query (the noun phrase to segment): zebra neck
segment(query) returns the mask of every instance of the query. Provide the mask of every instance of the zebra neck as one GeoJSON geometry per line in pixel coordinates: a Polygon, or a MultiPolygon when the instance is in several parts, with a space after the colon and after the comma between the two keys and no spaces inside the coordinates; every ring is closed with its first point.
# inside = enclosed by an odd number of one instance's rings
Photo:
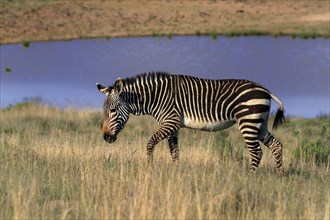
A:
{"type": "Polygon", "coordinates": [[[136,86],[132,85],[134,86],[129,86],[126,90],[124,98],[124,100],[128,108],[130,113],[136,115],[150,115],[151,113],[149,109],[147,107],[150,100],[147,100],[147,98],[143,91],[138,91],[136,86]]]}
{"type": "Polygon", "coordinates": [[[173,92],[173,88],[175,87],[173,77],[169,75],[165,74],[148,74],[146,75],[141,75],[133,78],[129,78],[124,81],[125,101],[130,110],[131,113],[137,115],[152,115],[156,120],[162,117],[162,113],[164,109],[168,109],[172,102],[171,96],[173,92]]]}

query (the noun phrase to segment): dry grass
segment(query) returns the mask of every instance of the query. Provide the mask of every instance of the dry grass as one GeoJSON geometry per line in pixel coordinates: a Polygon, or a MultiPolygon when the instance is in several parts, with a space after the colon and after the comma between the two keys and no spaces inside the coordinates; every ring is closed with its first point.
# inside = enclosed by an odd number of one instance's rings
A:
{"type": "Polygon", "coordinates": [[[286,219],[328,219],[330,215],[329,158],[321,164],[308,160],[299,159],[295,153],[306,137],[310,140],[320,139],[321,143],[329,144],[329,119],[290,119],[286,126],[279,129],[276,134],[285,146],[284,153],[285,176],[278,178],[274,170],[274,161],[269,151],[264,148],[264,156],[258,172],[252,175],[248,171],[249,157],[239,133],[235,127],[222,132],[210,133],[184,129],[180,130],[181,159],[178,164],[172,164],[165,141],[157,146],[153,165],[147,165],[146,160],[145,144],[158,127],[150,117],[132,117],[114,145],[109,145],[102,139],[100,125],[102,113],[87,110],[79,111],[72,109],[60,110],[56,108],[28,104],[1,111],[0,182],[0,219],[54,218],[67,219],[77,218],[112,219],[215,219],[223,218],[246,219],[267,219],[271,218],[286,219]],[[326,134],[320,137],[321,130],[326,134]]]}

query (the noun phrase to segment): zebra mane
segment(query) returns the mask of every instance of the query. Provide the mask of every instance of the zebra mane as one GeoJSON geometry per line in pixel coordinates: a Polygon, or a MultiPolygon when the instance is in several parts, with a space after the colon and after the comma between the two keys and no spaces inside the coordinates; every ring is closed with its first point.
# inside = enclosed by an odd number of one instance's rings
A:
{"type": "Polygon", "coordinates": [[[159,78],[170,76],[171,74],[167,72],[157,71],[153,72],[142,73],[132,77],[130,77],[123,79],[124,86],[130,85],[135,83],[137,79],[155,79],[156,77],[159,78]]]}
{"type": "MultiPolygon", "coordinates": [[[[148,80],[153,81],[156,79],[166,78],[170,76],[180,76],[194,78],[198,79],[196,78],[198,77],[183,75],[173,74],[168,72],[162,71],[153,71],[151,72],[147,72],[143,73],[133,76],[122,79],[124,87],[135,84],[137,80],[142,81],[139,79],[150,79],[148,80]]],[[[220,80],[231,81],[235,81],[250,82],[250,83],[258,86],[268,91],[270,91],[260,84],[249,80],[243,79],[222,79],[220,80]]],[[[113,88],[113,86],[112,85],[107,88],[113,88]]],[[[197,78],[199,79],[203,79],[204,78],[197,78]]]]}

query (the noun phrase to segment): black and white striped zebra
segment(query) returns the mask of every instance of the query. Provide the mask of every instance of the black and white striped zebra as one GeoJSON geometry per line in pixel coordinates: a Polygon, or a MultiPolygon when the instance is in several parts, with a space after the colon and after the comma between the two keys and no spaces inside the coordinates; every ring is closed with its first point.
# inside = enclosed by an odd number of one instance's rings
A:
{"type": "Polygon", "coordinates": [[[103,131],[105,140],[110,143],[114,142],[118,134],[123,128],[128,119],[130,114],[139,115],[152,115],[160,126],[147,144],[147,151],[148,161],[152,163],[154,146],[167,137],[170,151],[173,161],[177,161],[179,157],[178,134],[179,127],[184,127],[208,131],[216,131],[225,129],[237,123],[250,152],[251,162],[250,170],[253,171],[257,169],[262,157],[262,152],[259,141],[266,145],[271,151],[275,157],[277,173],[283,174],[282,155],[282,145],[268,130],[267,126],[271,103],[271,99],[275,100],[279,105],[272,128],[276,129],[278,125],[284,123],[284,110],[282,102],[268,90],[259,84],[246,80],[211,80],[182,75],[173,75],[161,72],[155,72],[124,79],[118,79],[113,86],[105,87],[97,83],[98,90],[105,94],[103,131]]]}

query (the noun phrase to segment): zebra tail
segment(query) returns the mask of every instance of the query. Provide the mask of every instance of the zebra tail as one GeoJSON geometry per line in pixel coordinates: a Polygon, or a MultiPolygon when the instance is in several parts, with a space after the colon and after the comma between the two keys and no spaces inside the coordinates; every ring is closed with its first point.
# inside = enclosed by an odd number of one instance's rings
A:
{"type": "Polygon", "coordinates": [[[273,94],[270,94],[272,99],[273,99],[278,103],[279,107],[276,113],[273,125],[272,129],[276,130],[278,126],[283,124],[285,121],[284,112],[284,108],[283,104],[279,98],[273,94]]]}

